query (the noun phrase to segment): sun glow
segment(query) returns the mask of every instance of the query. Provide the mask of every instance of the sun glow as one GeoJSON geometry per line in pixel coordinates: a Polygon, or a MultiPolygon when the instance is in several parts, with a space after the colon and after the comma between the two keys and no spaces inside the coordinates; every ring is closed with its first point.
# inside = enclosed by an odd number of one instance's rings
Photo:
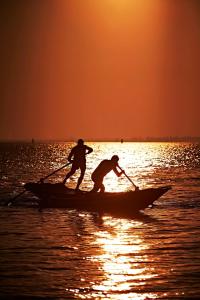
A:
{"type": "Polygon", "coordinates": [[[142,0],[103,0],[98,2],[97,7],[98,5],[98,10],[102,20],[115,27],[126,25],[134,24],[140,26],[140,30],[142,29],[141,24],[149,20],[150,16],[153,16],[157,12],[157,8],[159,8],[158,1],[156,0],[153,1],[149,0],[148,1],[142,0]]]}
{"type": "Polygon", "coordinates": [[[112,14],[117,13],[121,14],[125,12],[131,14],[140,12],[144,12],[143,13],[147,11],[152,7],[153,3],[158,2],[154,0],[155,1],[147,0],[149,1],[143,0],[102,0],[98,2],[98,5],[104,9],[106,12],[106,10],[111,12],[114,13],[112,14]]]}

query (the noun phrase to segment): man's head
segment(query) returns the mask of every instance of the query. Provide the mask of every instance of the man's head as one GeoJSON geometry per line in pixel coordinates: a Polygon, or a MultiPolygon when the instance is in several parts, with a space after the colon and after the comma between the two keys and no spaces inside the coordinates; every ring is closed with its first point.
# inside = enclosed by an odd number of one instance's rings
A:
{"type": "Polygon", "coordinates": [[[111,159],[112,162],[117,164],[119,160],[119,157],[117,155],[113,155],[111,159]]]}
{"type": "Polygon", "coordinates": [[[77,143],[79,146],[83,145],[84,143],[83,139],[79,139],[77,143]]]}

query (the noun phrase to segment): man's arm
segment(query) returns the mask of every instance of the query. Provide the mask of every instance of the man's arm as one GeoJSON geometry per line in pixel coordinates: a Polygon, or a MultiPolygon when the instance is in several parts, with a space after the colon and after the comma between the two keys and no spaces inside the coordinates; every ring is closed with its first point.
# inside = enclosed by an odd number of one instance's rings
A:
{"type": "Polygon", "coordinates": [[[118,171],[116,165],[113,169],[113,170],[118,177],[120,177],[123,173],[124,175],[124,173],[123,169],[121,172],[118,171]]]}
{"type": "Polygon", "coordinates": [[[68,156],[68,161],[72,163],[73,162],[72,158],[74,154],[74,147],[70,152],[68,156]]]}
{"type": "Polygon", "coordinates": [[[94,151],[93,150],[91,147],[87,146],[86,147],[87,153],[85,154],[88,154],[94,151]]]}

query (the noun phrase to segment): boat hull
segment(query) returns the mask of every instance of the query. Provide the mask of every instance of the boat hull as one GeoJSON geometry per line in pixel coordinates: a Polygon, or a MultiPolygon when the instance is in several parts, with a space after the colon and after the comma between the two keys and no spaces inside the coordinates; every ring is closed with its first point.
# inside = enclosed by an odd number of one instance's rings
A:
{"type": "Polygon", "coordinates": [[[75,192],[74,190],[66,188],[63,184],[37,183],[27,183],[25,187],[27,191],[31,192],[39,198],[38,204],[42,208],[61,208],[76,209],[84,211],[102,212],[102,213],[106,212],[115,213],[119,212],[123,213],[128,212],[136,212],[144,209],[153,204],[154,200],[155,201],[168,191],[171,188],[167,186],[156,188],[150,188],[142,190],[114,193],[101,193],[79,192],[75,192]]]}

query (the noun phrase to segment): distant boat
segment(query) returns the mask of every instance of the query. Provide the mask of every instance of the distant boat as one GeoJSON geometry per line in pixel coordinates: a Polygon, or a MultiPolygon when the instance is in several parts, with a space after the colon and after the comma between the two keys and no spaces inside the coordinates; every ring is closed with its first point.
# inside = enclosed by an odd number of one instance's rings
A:
{"type": "Polygon", "coordinates": [[[131,191],[127,192],[103,193],[94,193],[79,191],[81,192],[76,192],[75,190],[67,188],[61,183],[54,184],[48,183],[28,183],[24,186],[26,190],[31,192],[39,198],[38,203],[41,208],[61,208],[76,209],[80,210],[85,211],[116,213],[120,212],[123,213],[129,212],[135,213],[146,208],[150,205],[169,190],[172,188],[167,186],[156,188],[150,188],[142,190],[131,191]]]}

